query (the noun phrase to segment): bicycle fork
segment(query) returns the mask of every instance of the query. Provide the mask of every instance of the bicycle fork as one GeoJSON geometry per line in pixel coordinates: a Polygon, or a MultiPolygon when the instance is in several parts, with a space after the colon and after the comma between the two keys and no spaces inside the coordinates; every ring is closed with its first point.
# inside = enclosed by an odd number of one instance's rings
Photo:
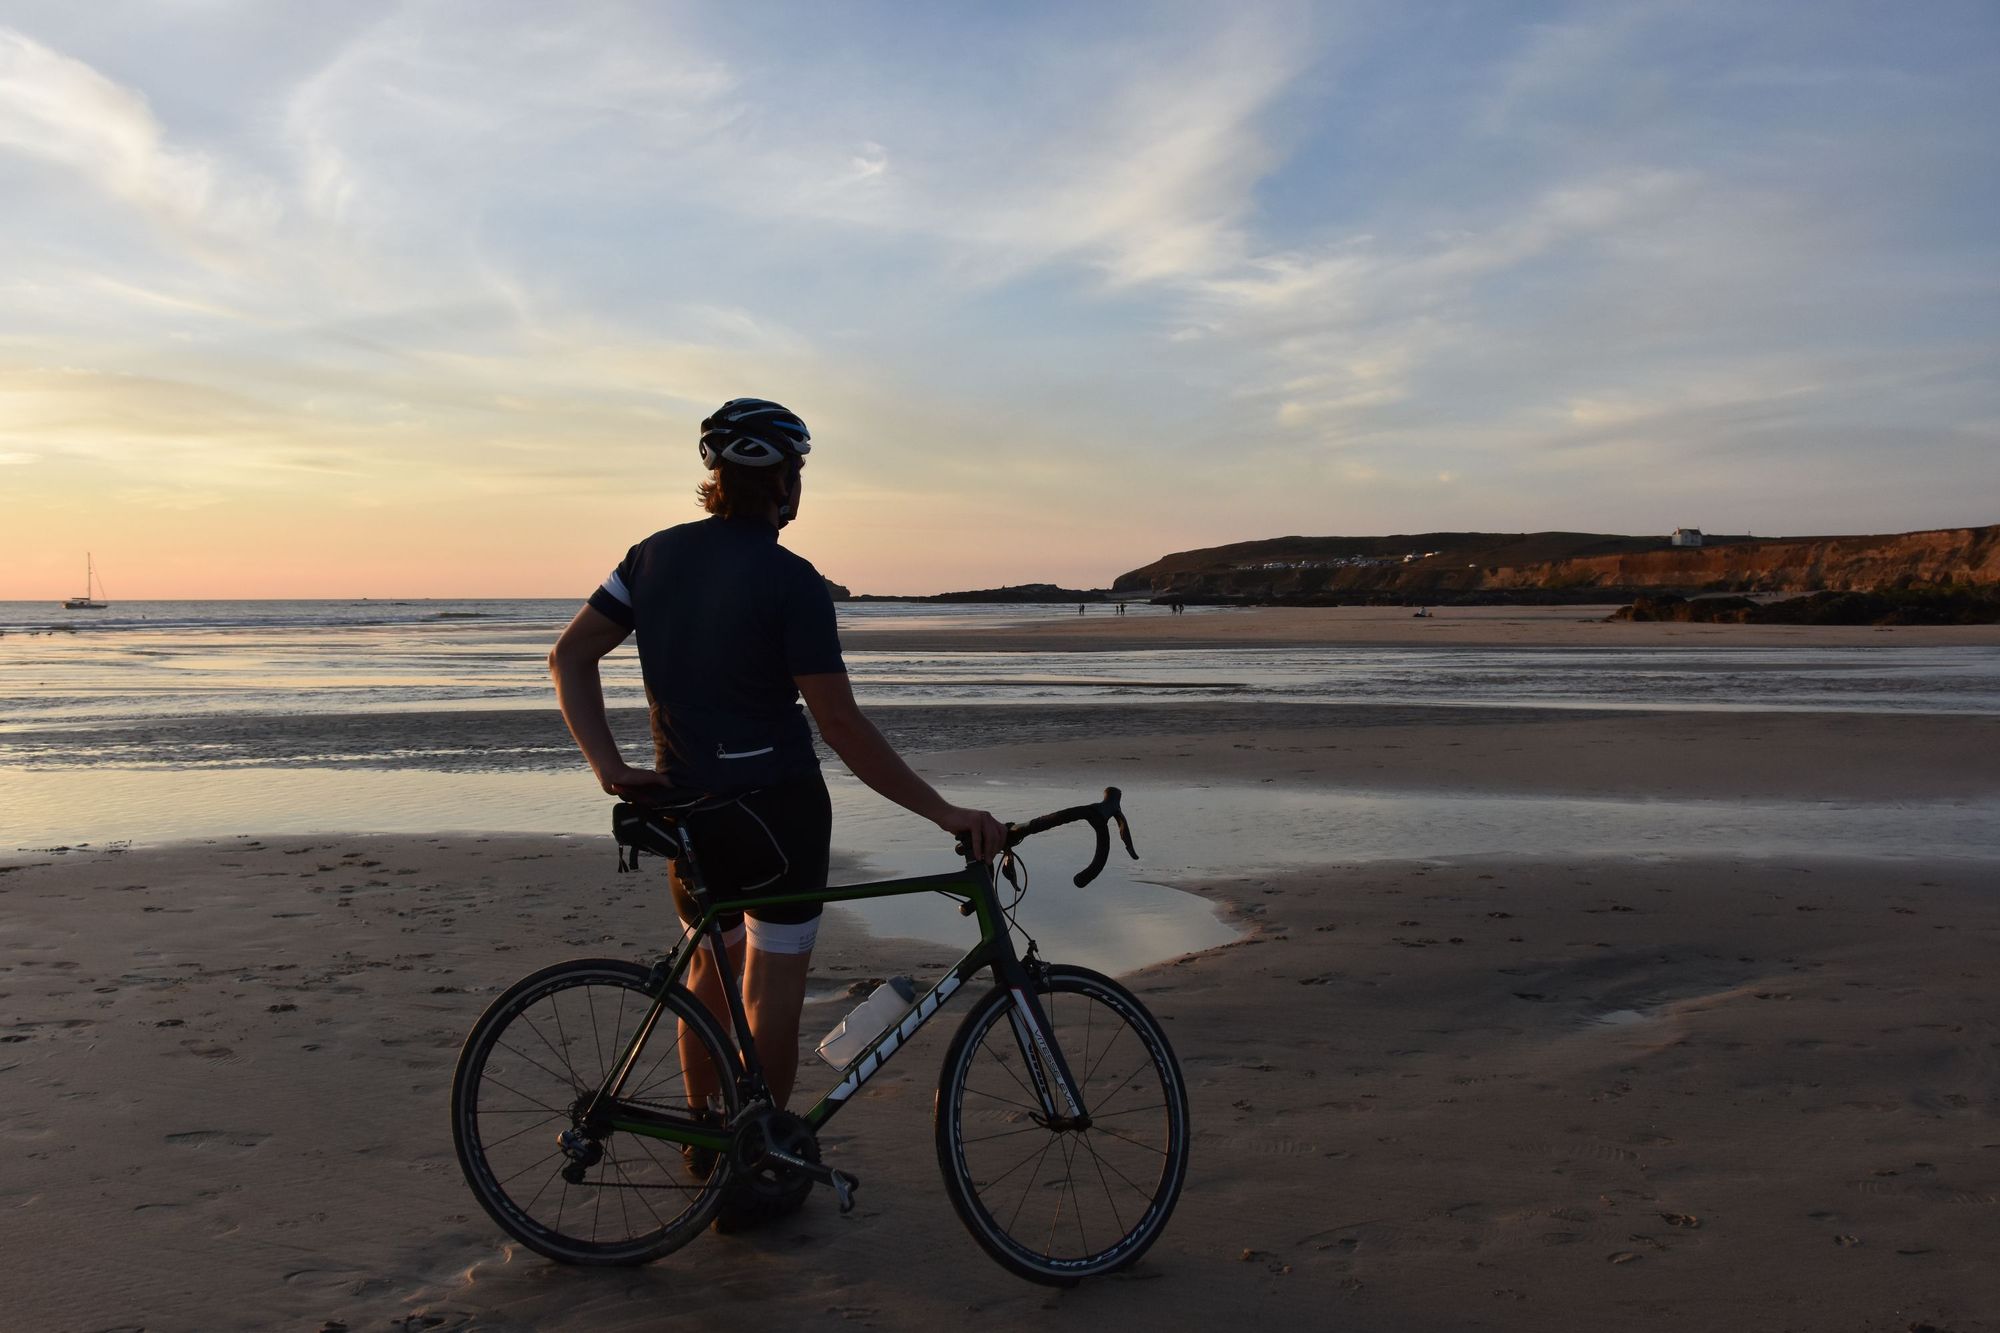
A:
{"type": "Polygon", "coordinates": [[[1059,1130],[1080,1130],[1089,1128],[1090,1117],[1080,1088],[1060,1048],[1051,1040],[1048,1016],[1035,995],[1027,968],[1019,967],[1001,979],[1012,1000],[1007,1014],[1049,1128],[1059,1130]]]}

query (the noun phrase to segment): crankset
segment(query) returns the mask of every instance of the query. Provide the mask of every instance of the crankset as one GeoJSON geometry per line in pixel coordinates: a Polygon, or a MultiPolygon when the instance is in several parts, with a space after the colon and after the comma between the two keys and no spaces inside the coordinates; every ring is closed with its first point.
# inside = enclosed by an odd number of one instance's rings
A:
{"type": "Polygon", "coordinates": [[[800,1178],[816,1181],[832,1188],[842,1214],[853,1209],[853,1196],[860,1184],[856,1177],[823,1164],[812,1127],[799,1115],[766,1107],[753,1108],[737,1125],[729,1150],[736,1185],[768,1198],[779,1198],[795,1189],[800,1178]]]}

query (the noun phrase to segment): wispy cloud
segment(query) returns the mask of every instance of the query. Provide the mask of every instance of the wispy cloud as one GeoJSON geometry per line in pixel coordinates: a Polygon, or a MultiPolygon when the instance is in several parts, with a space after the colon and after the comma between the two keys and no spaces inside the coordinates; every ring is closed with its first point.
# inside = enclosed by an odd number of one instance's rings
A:
{"type": "Polygon", "coordinates": [[[283,210],[274,192],[253,182],[231,179],[209,156],[172,145],[142,95],[18,32],[0,28],[0,148],[31,157],[89,183],[106,195],[162,223],[209,242],[224,241],[269,225],[283,210]]]}
{"type": "MultiPolygon", "coordinates": [[[[1702,495],[1798,494],[1802,528],[1947,522],[2000,489],[1995,150],[1990,18],[1969,7],[1911,25],[1857,11],[1755,11],[1714,3],[1558,7],[1532,21],[1483,5],[1442,27],[1417,11],[1269,4],[902,13],[894,23],[844,8],[367,1],[280,28],[245,0],[216,0],[195,19],[86,22],[88,7],[44,9],[0,41],[0,454],[39,531],[0,522],[0,543],[95,519],[79,495],[134,513],[200,502],[204,540],[425,501],[459,531],[531,514],[538,499],[595,569],[593,534],[652,521],[693,482],[689,427],[712,402],[749,389],[793,400],[820,434],[809,540],[847,582],[881,588],[1047,576],[1092,581],[1161,549],[1283,529],[1654,525],[1698,519],[1702,495]],[[896,547],[911,535],[953,553],[916,577],[896,547]]],[[[387,537],[416,549],[426,524],[387,537]]]]}

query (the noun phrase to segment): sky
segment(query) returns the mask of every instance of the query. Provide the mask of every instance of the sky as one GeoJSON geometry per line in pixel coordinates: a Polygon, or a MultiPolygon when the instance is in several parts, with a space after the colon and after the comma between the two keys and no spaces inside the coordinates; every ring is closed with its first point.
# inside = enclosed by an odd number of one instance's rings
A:
{"type": "Polygon", "coordinates": [[[1036,581],[1094,587],[1170,551],[1269,536],[1451,530],[1834,534],[2000,523],[2000,7],[1974,2],[1183,4],[263,3],[259,0],[0,0],[0,599],[76,593],[89,550],[115,597],[583,596],[641,536],[693,517],[700,418],[739,394],[782,400],[813,428],[805,507],[786,542],[855,592],[918,593],[1036,581]]]}

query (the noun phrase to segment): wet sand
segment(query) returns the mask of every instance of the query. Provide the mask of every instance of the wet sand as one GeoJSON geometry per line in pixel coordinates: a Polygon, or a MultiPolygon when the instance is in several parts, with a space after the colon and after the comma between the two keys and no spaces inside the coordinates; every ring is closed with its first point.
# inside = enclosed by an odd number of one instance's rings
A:
{"type": "MultiPolygon", "coordinates": [[[[1093,703],[876,706],[869,715],[901,752],[934,757],[926,771],[979,777],[1089,771],[1103,784],[1130,775],[1198,773],[1229,780],[1377,789],[1780,799],[1933,799],[2000,794],[2000,718],[1974,715],[1766,713],[1407,705],[1402,704],[1093,703]]],[[[578,772],[576,751],[554,709],[164,719],[95,727],[13,731],[6,738],[15,761],[30,766],[148,765],[170,772],[170,757],[199,749],[204,766],[578,772]]],[[[650,753],[644,712],[624,708],[611,716],[628,757],[650,753]]]]}
{"type": "MultiPolygon", "coordinates": [[[[1708,855],[1333,863],[1273,875],[1234,871],[1187,883],[1245,929],[1240,941],[1127,978],[1164,1021],[1189,1077],[1195,1138],[1187,1194],[1161,1242],[1129,1273],[1060,1292],[1006,1275],[965,1234],[940,1190],[930,1128],[931,1090],[955,1017],[930,1026],[832,1127],[826,1154],[865,1182],[853,1216],[818,1196],[794,1219],[760,1234],[712,1237],[638,1271],[565,1270],[507,1244],[466,1191],[452,1154],[445,1102],[459,1042],[489,998],[527,970],[567,956],[656,954],[671,920],[659,879],[617,874],[608,839],[510,835],[228,839],[160,848],[39,850],[0,857],[0,1247],[0,1329],[402,1329],[931,1328],[975,1319],[994,1327],[1210,1329],[1255,1315],[1296,1326],[1389,1329],[2000,1329],[2000,1029],[1990,991],[2000,967],[2000,874],[1994,863],[1897,846],[1870,860],[1708,855]]],[[[2000,793],[2000,718],[1211,705],[880,709],[879,717],[934,775],[1282,784],[1307,790],[1963,802],[2000,793]]],[[[544,714],[147,723],[126,755],[173,752],[202,728],[252,768],[349,757],[360,767],[424,767],[427,748],[483,741],[494,767],[573,764],[544,714]]],[[[934,943],[870,938],[836,909],[821,940],[809,1038],[845,1012],[847,985],[900,970],[935,974],[952,954],[934,943]]],[[[1143,850],[1172,863],[1176,832],[1135,812],[1143,850]]],[[[1124,620],[1148,634],[1205,625],[1191,617],[1124,620]]],[[[1327,613],[1269,612],[1268,635],[1327,613]]],[[[1072,892],[1060,874],[1042,874],[1036,893],[1072,892]]],[[[1093,643],[1133,631],[1102,617],[1093,643]]]]}
{"type": "MultiPolygon", "coordinates": [[[[1022,1283],[997,1269],[959,1228],[937,1184],[929,1097],[951,1022],[933,1024],[833,1128],[825,1149],[866,1183],[852,1217],[818,1197],[792,1221],[750,1237],[713,1237],[639,1271],[564,1270],[506,1244],[466,1192],[451,1153],[445,1097],[458,1042],[490,995],[534,966],[568,955],[645,956],[666,920],[657,882],[619,875],[601,839],[245,839],[143,852],[51,854],[0,875],[5,927],[0,1122],[11,1160],[0,1195],[8,1327],[643,1329],[680,1317],[726,1328],[934,1327],[975,1314],[996,1326],[1207,1328],[1259,1316],[1364,1329],[1730,1328],[1989,1329],[2000,1302],[2000,1129],[1993,1120],[2000,1040],[1990,996],[2000,925],[1990,865],[1776,861],[1402,863],[1340,866],[1201,886],[1249,929],[1242,942],[1144,971],[1131,982],[1167,1024],[1190,1081],[1195,1138],[1188,1190],[1164,1239],[1128,1274],[1059,1293],[1022,1283]]],[[[847,980],[945,962],[938,946],[867,939],[836,917],[817,961],[825,984],[804,1025],[814,1034],[844,1011],[847,980]]]]}
{"type": "Polygon", "coordinates": [[[882,622],[843,632],[849,646],[879,651],[1114,651],[1152,648],[1368,646],[1395,647],[1523,647],[1654,648],[1666,646],[1804,647],[2000,645],[2000,625],[1932,627],[1810,626],[1760,626],[1614,622],[1606,619],[1621,603],[1601,605],[1445,607],[1420,620],[1408,607],[1231,608],[1170,615],[1148,605],[1120,618],[1106,605],[1092,605],[1085,614],[993,629],[945,627],[916,629],[882,622]]]}

